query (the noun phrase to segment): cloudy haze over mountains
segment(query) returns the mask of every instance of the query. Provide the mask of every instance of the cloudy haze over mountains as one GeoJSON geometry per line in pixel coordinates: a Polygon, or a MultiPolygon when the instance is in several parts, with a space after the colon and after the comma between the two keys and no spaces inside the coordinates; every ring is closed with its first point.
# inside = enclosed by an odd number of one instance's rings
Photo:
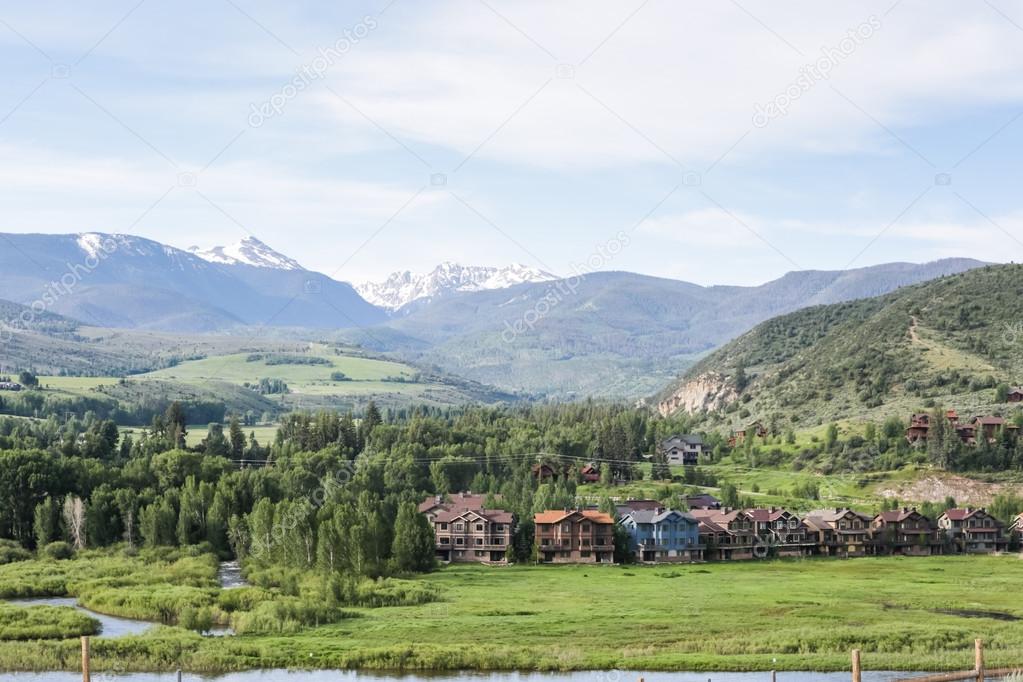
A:
{"type": "Polygon", "coordinates": [[[0,189],[5,231],[60,233],[90,230],[139,234],[165,244],[230,244],[250,234],[283,250],[303,266],[353,282],[380,282],[396,271],[427,272],[443,261],[497,265],[519,262],[546,272],[566,273],[619,231],[627,231],[631,244],[603,267],[710,284],[756,284],[798,269],[840,269],[900,260],[919,262],[966,254],[989,262],[1023,258],[1023,223],[1015,197],[1023,174],[1014,156],[1023,143],[1020,18],[1009,4],[911,0],[839,4],[748,2],[707,4],[697,12],[676,3],[625,4],[612,2],[392,3],[367,0],[330,6],[250,1],[243,6],[200,2],[84,5],[61,0],[42,13],[29,3],[6,7],[0,45],[9,102],[0,112],[0,189]],[[343,58],[317,62],[347,32],[365,37],[345,45],[343,58]],[[288,89],[297,73],[306,74],[301,90],[288,89]]]}

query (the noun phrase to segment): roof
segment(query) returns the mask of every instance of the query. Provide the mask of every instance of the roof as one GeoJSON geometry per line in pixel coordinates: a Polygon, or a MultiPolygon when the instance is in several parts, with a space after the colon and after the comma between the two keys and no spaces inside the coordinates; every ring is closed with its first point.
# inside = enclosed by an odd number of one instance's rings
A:
{"type": "Polygon", "coordinates": [[[675,434],[661,442],[661,447],[664,449],[668,449],[673,443],[685,443],[691,445],[703,445],[703,440],[699,435],[693,434],[675,434]]]}
{"type": "Polygon", "coordinates": [[[720,506],[721,502],[718,498],[708,494],[700,494],[698,495],[688,496],[685,501],[690,508],[699,507],[709,507],[720,506]]]}
{"type": "Polygon", "coordinates": [[[647,510],[638,510],[626,515],[636,523],[649,524],[657,524],[672,519],[681,519],[691,523],[697,523],[697,520],[690,514],[675,510],[666,509],[661,511],[647,510]]]}
{"type": "Polygon", "coordinates": [[[923,516],[915,509],[905,509],[884,511],[876,517],[887,523],[895,523],[903,521],[914,516],[923,516]]]}
{"type": "Polygon", "coordinates": [[[776,520],[785,516],[786,515],[791,515],[791,513],[782,509],[772,508],[770,509],[755,509],[745,510],[745,513],[753,520],[757,522],[767,522],[776,520]]]}
{"type": "Polygon", "coordinates": [[[634,500],[627,500],[621,504],[616,506],[620,509],[624,509],[628,511],[647,510],[659,510],[664,508],[664,504],[659,501],[646,499],[644,500],[634,500]]]}
{"type": "Polygon", "coordinates": [[[826,509],[809,512],[804,520],[808,521],[812,518],[819,519],[829,523],[836,522],[850,513],[865,521],[870,521],[875,517],[846,508],[836,508],[834,509],[826,509]]]}
{"type": "Polygon", "coordinates": [[[974,422],[979,424],[986,425],[1001,425],[1005,424],[1005,420],[1001,417],[995,416],[979,416],[974,418],[974,422]]]}
{"type": "Polygon", "coordinates": [[[953,521],[959,521],[968,519],[979,514],[983,516],[989,516],[985,509],[981,508],[968,508],[958,508],[946,510],[943,515],[953,521]]]}
{"type": "MultiPolygon", "coordinates": [[[[476,494],[469,492],[459,492],[446,497],[438,495],[429,497],[419,505],[419,511],[424,513],[434,509],[456,510],[473,509],[483,509],[487,496],[482,494],[476,494]]],[[[493,498],[500,500],[502,496],[496,493],[493,498]]]]}
{"type": "Polygon", "coordinates": [[[534,522],[538,524],[545,524],[558,523],[565,519],[575,515],[581,516],[585,519],[600,524],[614,524],[613,518],[608,514],[594,510],[587,509],[585,510],[549,510],[534,514],[534,522]]]}
{"type": "Polygon", "coordinates": [[[438,513],[434,522],[450,522],[460,518],[464,518],[481,517],[495,523],[513,523],[513,517],[512,513],[504,510],[496,509],[479,510],[465,509],[456,509],[452,510],[445,510],[438,513]]]}

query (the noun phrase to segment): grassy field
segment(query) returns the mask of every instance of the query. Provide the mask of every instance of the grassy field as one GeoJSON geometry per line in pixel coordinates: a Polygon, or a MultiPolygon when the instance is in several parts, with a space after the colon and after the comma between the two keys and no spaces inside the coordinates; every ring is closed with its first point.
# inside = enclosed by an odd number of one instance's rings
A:
{"type": "MultiPolygon", "coordinates": [[[[1023,562],[1017,556],[985,557],[882,558],[668,566],[515,566],[511,567],[451,566],[417,580],[439,594],[441,600],[416,606],[358,608],[332,624],[300,629],[288,635],[247,634],[225,639],[203,639],[178,628],[162,628],[144,637],[93,642],[98,670],[116,662],[129,668],[213,671],[265,667],[428,669],[843,670],[851,648],[862,648],[867,668],[916,670],[969,668],[973,638],[985,638],[990,665],[1023,664],[1023,603],[1013,598],[1023,577],[1023,562]]],[[[60,642],[43,651],[36,642],[0,641],[0,669],[73,667],[76,641],[60,642]]],[[[181,582],[201,586],[175,590],[159,583],[175,581],[175,565],[159,566],[145,586],[148,593],[175,595],[176,602],[206,594],[199,564],[185,562],[181,582]]],[[[115,612],[132,599],[103,597],[95,567],[70,581],[68,589],[94,595],[88,600],[115,612]]],[[[0,573],[0,595],[10,590],[19,572],[27,574],[22,582],[42,581],[44,572],[35,561],[5,568],[0,573]]],[[[129,560],[119,559],[108,567],[122,574],[115,582],[131,585],[129,560]]]]}

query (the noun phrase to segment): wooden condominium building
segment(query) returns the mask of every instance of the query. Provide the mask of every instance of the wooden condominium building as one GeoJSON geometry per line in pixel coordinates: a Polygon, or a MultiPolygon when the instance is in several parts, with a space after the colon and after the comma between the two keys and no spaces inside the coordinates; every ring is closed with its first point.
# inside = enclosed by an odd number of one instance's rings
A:
{"type": "Polygon", "coordinates": [[[434,530],[437,558],[445,562],[475,562],[493,564],[508,564],[515,524],[514,516],[509,512],[499,509],[486,509],[485,504],[486,496],[472,493],[458,493],[450,496],[435,496],[429,498],[419,505],[419,511],[427,516],[434,530]]]}
{"type": "Polygon", "coordinates": [[[703,557],[703,549],[699,541],[699,523],[692,515],[680,511],[660,508],[655,510],[638,510],[630,512],[620,519],[620,523],[630,536],[630,550],[637,562],[684,562],[701,561],[703,557]]]}
{"type": "Polygon", "coordinates": [[[594,510],[551,510],[534,514],[535,540],[538,561],[544,563],[614,563],[614,520],[610,515],[594,510]]]}
{"type": "Polygon", "coordinates": [[[949,509],[938,518],[938,527],[943,533],[950,551],[958,553],[990,553],[1007,550],[1009,542],[1005,532],[1004,524],[981,508],[965,508],[963,509],[949,509]]]}
{"type": "Polygon", "coordinates": [[[812,511],[804,518],[804,522],[817,544],[819,554],[825,556],[848,557],[862,557],[873,553],[872,536],[872,517],[846,508],[812,511]]]}
{"type": "Polygon", "coordinates": [[[871,526],[875,554],[895,554],[913,556],[943,554],[943,543],[935,526],[930,519],[920,513],[915,509],[904,508],[900,510],[885,511],[877,515],[873,520],[871,526]]]}
{"type": "Polygon", "coordinates": [[[514,519],[512,514],[503,510],[471,509],[456,509],[449,511],[441,511],[435,516],[433,523],[436,541],[436,550],[439,560],[447,562],[473,562],[493,564],[508,564],[514,524],[514,519]]]}

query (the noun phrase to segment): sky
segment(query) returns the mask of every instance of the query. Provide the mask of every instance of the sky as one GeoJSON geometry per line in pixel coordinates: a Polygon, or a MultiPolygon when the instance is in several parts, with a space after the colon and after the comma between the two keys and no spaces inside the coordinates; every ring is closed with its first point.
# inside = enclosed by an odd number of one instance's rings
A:
{"type": "Polygon", "coordinates": [[[93,231],[137,234],[179,247],[225,245],[251,235],[313,269],[347,281],[379,280],[396,270],[428,271],[443,260],[482,265],[524,263],[565,276],[593,270],[625,270],[707,284],[757,284],[799,269],[835,269],[959,256],[1002,262],[1023,260],[1023,78],[1023,7],[1008,1],[891,0],[856,3],[634,0],[605,1],[391,0],[333,3],[231,0],[40,2],[0,6],[0,231],[62,233],[93,231]]]}

